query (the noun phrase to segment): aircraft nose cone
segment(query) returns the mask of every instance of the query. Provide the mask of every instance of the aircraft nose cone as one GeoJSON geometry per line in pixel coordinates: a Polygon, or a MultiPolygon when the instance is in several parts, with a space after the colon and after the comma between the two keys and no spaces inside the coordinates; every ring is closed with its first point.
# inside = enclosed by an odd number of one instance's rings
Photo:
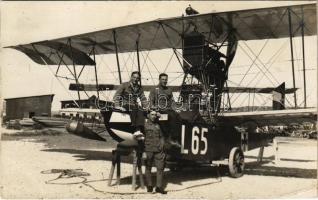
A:
{"type": "Polygon", "coordinates": [[[79,122],[75,121],[72,121],[66,125],[66,130],[71,133],[77,132],[76,131],[77,127],[79,126],[79,122]]]}
{"type": "Polygon", "coordinates": [[[106,141],[106,139],[100,136],[91,129],[90,129],[83,124],[82,122],[76,121],[72,121],[66,125],[66,130],[71,134],[79,136],[84,138],[101,141],[106,141]]]}

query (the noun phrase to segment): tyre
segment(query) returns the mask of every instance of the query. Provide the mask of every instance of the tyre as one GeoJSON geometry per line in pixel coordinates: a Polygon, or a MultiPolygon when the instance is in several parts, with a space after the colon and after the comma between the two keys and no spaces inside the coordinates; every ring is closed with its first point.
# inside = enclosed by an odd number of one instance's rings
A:
{"type": "Polygon", "coordinates": [[[233,147],[231,151],[229,157],[229,170],[230,176],[234,178],[238,178],[242,176],[243,176],[244,172],[245,163],[244,162],[244,155],[241,149],[237,147],[233,147]]]}

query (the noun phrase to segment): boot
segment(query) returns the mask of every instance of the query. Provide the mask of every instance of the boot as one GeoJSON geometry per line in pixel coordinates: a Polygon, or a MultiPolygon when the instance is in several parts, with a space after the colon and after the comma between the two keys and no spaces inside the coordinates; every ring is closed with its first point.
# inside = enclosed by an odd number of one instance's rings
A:
{"type": "Polygon", "coordinates": [[[167,194],[167,190],[166,192],[164,189],[157,187],[156,187],[155,191],[156,193],[167,194]]]}
{"type": "Polygon", "coordinates": [[[153,186],[147,186],[147,192],[152,193],[153,191],[153,186]]]}

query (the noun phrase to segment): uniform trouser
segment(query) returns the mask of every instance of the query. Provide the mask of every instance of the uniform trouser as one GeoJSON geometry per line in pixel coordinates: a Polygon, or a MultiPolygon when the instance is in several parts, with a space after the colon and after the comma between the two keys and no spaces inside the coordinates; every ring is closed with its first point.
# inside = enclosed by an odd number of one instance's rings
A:
{"type": "Polygon", "coordinates": [[[129,105],[127,104],[123,106],[126,110],[128,110],[130,117],[131,121],[131,125],[137,130],[142,129],[142,128],[144,125],[145,116],[144,116],[143,112],[139,107],[134,105],[129,105]]]}
{"type": "Polygon", "coordinates": [[[169,115],[168,116],[168,120],[166,121],[159,121],[159,123],[166,137],[170,137],[173,140],[178,140],[179,138],[179,131],[177,130],[176,123],[178,119],[178,114],[173,110],[162,110],[164,111],[160,111],[160,113],[169,115]]]}
{"type": "Polygon", "coordinates": [[[156,187],[162,188],[163,184],[163,175],[165,163],[165,153],[163,152],[146,152],[147,157],[146,162],[146,168],[145,173],[147,184],[147,186],[153,186],[152,182],[151,171],[152,166],[153,162],[154,162],[157,169],[156,180],[156,187]]]}

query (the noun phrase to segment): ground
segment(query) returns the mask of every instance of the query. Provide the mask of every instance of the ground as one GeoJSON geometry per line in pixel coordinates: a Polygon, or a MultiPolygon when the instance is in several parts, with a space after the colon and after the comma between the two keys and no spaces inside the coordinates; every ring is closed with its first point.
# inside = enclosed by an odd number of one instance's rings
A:
{"type": "Polygon", "coordinates": [[[193,168],[186,168],[181,171],[173,172],[166,169],[165,173],[167,195],[145,193],[144,189],[139,188],[133,192],[131,188],[131,181],[132,165],[129,159],[125,159],[122,165],[122,173],[121,186],[107,186],[108,177],[111,165],[111,150],[115,145],[109,137],[107,143],[84,139],[64,133],[60,134],[21,135],[9,133],[2,136],[1,147],[1,198],[107,198],[136,198],[140,199],[157,198],[191,198],[222,199],[257,198],[298,198],[317,197],[317,140],[301,139],[279,144],[279,155],[281,159],[280,163],[274,164],[274,151],[272,145],[265,148],[263,162],[259,165],[256,161],[258,153],[258,149],[245,153],[246,159],[246,168],[244,177],[235,179],[229,177],[226,170],[215,167],[193,168]],[[75,177],[52,180],[58,177],[60,173],[47,173],[52,169],[81,169],[90,176],[75,177]]]}

